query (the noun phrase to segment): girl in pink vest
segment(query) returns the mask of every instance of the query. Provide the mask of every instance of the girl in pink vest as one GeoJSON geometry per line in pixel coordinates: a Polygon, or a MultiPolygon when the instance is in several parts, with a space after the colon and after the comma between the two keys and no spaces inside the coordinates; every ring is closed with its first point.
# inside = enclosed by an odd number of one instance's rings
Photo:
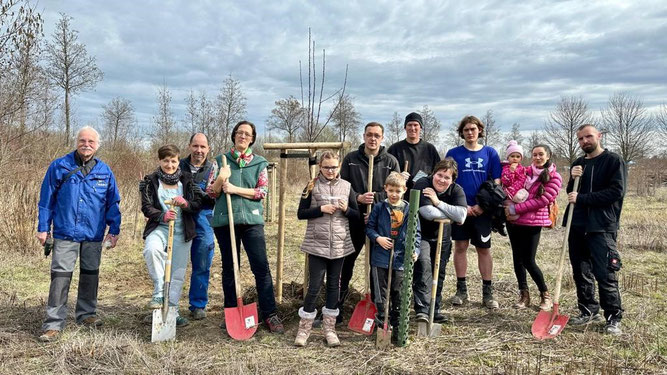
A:
{"type": "Polygon", "coordinates": [[[540,308],[546,310],[551,308],[552,302],[542,273],[535,260],[542,227],[547,227],[551,225],[551,221],[549,217],[549,204],[555,201],[562,184],[562,177],[556,172],[556,167],[551,160],[551,149],[545,145],[537,145],[532,148],[532,164],[527,168],[525,188],[528,192],[528,197],[524,202],[518,203],[511,202],[507,203],[505,209],[508,219],[507,228],[512,249],[514,268],[520,292],[520,299],[513,307],[521,309],[530,305],[530,299],[526,275],[527,270],[537,285],[541,295],[540,308]],[[515,219],[510,221],[509,217],[515,219]]]}

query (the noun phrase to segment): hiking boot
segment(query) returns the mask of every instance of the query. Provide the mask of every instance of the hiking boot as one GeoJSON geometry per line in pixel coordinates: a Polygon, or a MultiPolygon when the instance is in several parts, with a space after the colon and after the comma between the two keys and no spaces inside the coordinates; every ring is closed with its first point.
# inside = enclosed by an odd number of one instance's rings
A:
{"type": "Polygon", "coordinates": [[[304,347],[306,344],[311,332],[314,320],[317,314],[316,310],[310,313],[304,311],[302,306],[298,312],[300,319],[298,331],[295,339],[294,346],[304,347]]]}
{"type": "Polygon", "coordinates": [[[103,321],[96,316],[89,316],[81,321],[80,324],[90,327],[95,328],[100,327],[103,325],[103,321]]]}
{"type": "Polygon", "coordinates": [[[465,282],[457,282],[457,290],[455,294],[451,299],[452,305],[456,306],[460,306],[464,304],[469,302],[469,297],[467,291],[467,286],[465,282]]]}
{"type": "Polygon", "coordinates": [[[518,302],[513,305],[514,308],[519,309],[524,309],[530,305],[530,297],[529,290],[525,289],[521,289],[523,290],[520,290],[520,298],[518,302]]]}
{"type": "Polygon", "coordinates": [[[618,336],[622,334],[621,324],[620,320],[614,319],[610,319],[606,324],[604,328],[604,333],[609,335],[618,336]]]}
{"type": "Polygon", "coordinates": [[[425,313],[417,313],[416,315],[416,319],[414,319],[418,322],[423,322],[428,323],[429,319],[429,315],[425,313]]]}
{"type": "Polygon", "coordinates": [[[266,319],[265,318],[264,322],[271,333],[283,334],[284,332],[284,327],[280,319],[276,313],[274,313],[266,319]]]}
{"type": "Polygon", "coordinates": [[[446,315],[439,312],[436,312],[434,315],[434,323],[448,323],[450,322],[450,318],[446,315]]]}
{"type": "Polygon", "coordinates": [[[205,318],[206,318],[206,311],[203,309],[197,308],[191,311],[191,315],[193,320],[201,320],[205,318]]]}
{"type": "Polygon", "coordinates": [[[188,325],[189,325],[189,320],[186,318],[179,315],[176,319],[176,326],[179,327],[184,327],[188,325]]]}
{"type": "Polygon", "coordinates": [[[498,303],[495,299],[493,293],[493,289],[492,285],[483,285],[483,299],[482,301],[483,305],[489,309],[496,309],[500,308],[498,303]]]}
{"type": "Polygon", "coordinates": [[[322,309],[322,314],[323,318],[322,323],[323,332],[327,343],[327,346],[332,347],[336,347],[340,345],[340,342],[335,330],[336,318],[339,314],[339,309],[331,310],[324,307],[322,309]]]}
{"type": "Polygon", "coordinates": [[[540,293],[540,302],[539,309],[547,311],[551,309],[553,305],[553,302],[550,295],[548,291],[545,291],[540,293]]]}
{"type": "Polygon", "coordinates": [[[583,313],[582,312],[579,316],[575,317],[569,319],[569,323],[576,326],[579,325],[586,325],[593,322],[605,322],[605,320],[603,316],[598,313],[592,314],[594,315],[583,313]]]}
{"type": "Polygon", "coordinates": [[[162,307],[164,299],[162,298],[164,297],[152,297],[152,299],[148,302],[147,307],[149,309],[158,309],[162,307]]]}
{"type": "Polygon", "coordinates": [[[60,334],[60,330],[48,330],[38,337],[38,340],[42,342],[50,342],[54,341],[58,338],[60,334]]]}

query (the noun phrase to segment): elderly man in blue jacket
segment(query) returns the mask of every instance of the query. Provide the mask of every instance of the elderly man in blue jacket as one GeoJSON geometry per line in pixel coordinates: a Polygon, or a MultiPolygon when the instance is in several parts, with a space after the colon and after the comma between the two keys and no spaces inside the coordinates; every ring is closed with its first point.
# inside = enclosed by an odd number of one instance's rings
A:
{"type": "Polygon", "coordinates": [[[94,156],[99,146],[99,134],[91,127],[84,127],[77,133],[76,150],[52,162],[47,171],[41,187],[37,239],[44,245],[52,229],[53,243],[53,254],[51,266],[51,280],[45,320],[42,327],[43,334],[39,337],[40,341],[51,341],[57,338],[60,332],[64,328],[67,315],[67,301],[70,284],[77,258],[80,257],[80,271],[78,293],[75,314],[77,323],[93,327],[103,325],[96,313],[99,270],[103,242],[109,247],[115,247],[120,229],[121,215],[119,207],[120,197],[114,175],[106,164],[94,156]],[[109,229],[105,237],[107,225],[109,229]]]}

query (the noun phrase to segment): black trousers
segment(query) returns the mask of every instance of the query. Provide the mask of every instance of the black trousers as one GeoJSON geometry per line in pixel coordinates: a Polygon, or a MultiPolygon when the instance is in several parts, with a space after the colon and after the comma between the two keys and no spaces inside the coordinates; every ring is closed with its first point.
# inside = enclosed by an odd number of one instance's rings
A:
{"type": "Polygon", "coordinates": [[[616,271],[620,270],[620,258],[616,246],[617,232],[584,233],[583,228],[572,228],[569,237],[569,254],[573,272],[573,276],[577,290],[578,306],[581,312],[585,314],[594,314],[599,312],[600,306],[604,311],[604,315],[607,320],[611,318],[618,320],[622,318],[623,310],[621,306],[621,299],[616,271]],[[595,282],[597,282],[600,302],[595,299],[595,282]],[[618,260],[612,263],[611,259],[618,260]]]}
{"type": "MultiPolygon", "coordinates": [[[[342,309],[344,302],[349,292],[349,286],[353,273],[356,260],[361,250],[364,246],[366,238],[365,229],[366,227],[363,221],[350,222],[350,233],[355,251],[344,258],[341,272],[340,283],[340,300],[338,306],[342,312],[342,309]]],[[[372,285],[373,281],[371,278],[371,291],[373,290],[372,285]]]]}
{"type": "Polygon", "coordinates": [[[399,322],[400,312],[400,291],[403,280],[403,271],[393,270],[389,296],[387,296],[388,274],[388,268],[372,267],[371,270],[373,283],[374,295],[373,299],[377,309],[376,321],[380,329],[384,323],[385,311],[385,304],[389,302],[389,323],[393,326],[397,326],[399,322]]]}
{"type": "Polygon", "coordinates": [[[536,255],[541,233],[542,227],[517,225],[507,222],[507,229],[512,249],[513,261],[515,275],[517,279],[519,290],[528,290],[526,271],[529,273],[536,284],[540,292],[548,291],[542,271],[536,263],[536,255]]]}
{"type": "Polygon", "coordinates": [[[309,264],[309,284],[307,293],[304,299],[304,311],[308,313],[316,312],[316,303],[318,295],[326,273],[326,301],[325,305],[327,309],[336,310],[339,298],[339,281],[344,258],[334,259],[329,259],[322,257],[308,254],[309,264]]]}

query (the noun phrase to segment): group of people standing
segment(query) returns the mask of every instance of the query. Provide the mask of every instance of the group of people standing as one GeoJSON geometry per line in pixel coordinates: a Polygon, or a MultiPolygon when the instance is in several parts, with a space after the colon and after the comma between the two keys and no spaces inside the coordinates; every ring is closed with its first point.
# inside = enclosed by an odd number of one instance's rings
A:
{"type": "MultiPolygon", "coordinates": [[[[510,143],[504,163],[493,148],[479,144],[485,125],[473,115],[462,118],[457,131],[465,143],[448,151],[442,161],[435,147],[421,138],[424,126],[420,114],[410,113],[405,120],[406,139],[384,148],[384,127],[375,121],[365,125],[362,144],[340,161],[337,152],[321,152],[318,175],[304,189],[298,208],[298,218],[309,220],[302,248],[309,258],[310,285],[299,312],[300,322],[295,344],[305,346],[313,325],[321,324],[329,346],[340,345],[335,326],[343,321],[342,308],[348,296],[356,260],[368,237],[370,244],[372,297],[379,311],[377,321],[382,321],[385,303],[390,305],[390,322],[397,325],[400,287],[404,262],[415,261],[413,286],[416,321],[428,321],[439,219],[449,219],[452,224],[445,225],[437,286],[435,322],[448,320],[441,312],[443,283],[454,240],[454,268],[457,280],[452,304],[456,306],[469,302],[467,283],[467,250],[471,242],[476,251],[482,282],[482,304],[489,309],[499,308],[492,286],[493,262],[491,254],[492,213],[481,208],[476,199],[485,181],[492,180],[503,187],[508,198],[504,206],[520,297],[515,307],[524,308],[530,304],[526,270],[537,284],[541,296],[540,309],[552,306],[544,278],[535,261],[541,228],[553,225],[548,216],[562,183],[546,144],[532,147],[532,165],[522,166],[523,149],[510,143]],[[421,191],[414,259],[404,259],[409,203],[402,196],[410,188],[421,191]],[[317,318],[316,299],[326,279],[326,299],[320,322],[317,318]],[[368,181],[369,155],[372,160],[372,181],[368,181]],[[387,279],[390,272],[393,277],[388,289],[387,279]]],[[[148,307],[160,307],[166,292],[172,305],[178,306],[189,257],[192,262],[189,302],[191,319],[205,319],[208,300],[208,285],[215,238],[221,250],[224,308],[237,306],[228,216],[233,215],[237,251],[242,242],[256,283],[260,317],[271,333],[285,332],[278,314],[266,251],[262,201],[268,190],[267,160],[251,151],[257,136],[255,124],[241,120],[231,132],[232,149],[210,160],[207,136],[199,133],[192,136],[188,146],[190,154],[180,160],[180,150],[172,144],[158,149],[158,168],[140,183],[142,211],[146,217],[144,257],[154,288],[148,307]],[[175,221],[170,291],[163,290],[168,222],[175,221]],[[231,195],[233,213],[228,213],[224,194],[231,195]]],[[[38,239],[42,245],[53,235],[54,241],[49,297],[40,341],[52,341],[65,326],[69,286],[76,260],[80,256],[79,293],[76,308],[76,323],[97,327],[103,323],[96,314],[99,267],[103,247],[115,248],[120,230],[120,197],[111,168],[94,156],[99,146],[99,135],[92,127],[83,127],[77,134],[77,149],[51,163],[43,181],[39,204],[38,239]]],[[[574,162],[568,187],[568,201],[576,204],[573,216],[570,255],[581,313],[570,324],[585,324],[603,319],[598,310],[603,307],[607,333],[620,334],[622,311],[616,274],[622,264],[615,245],[627,174],[621,158],[601,147],[601,135],[593,125],[582,125],[576,133],[585,156],[574,162]],[[582,177],[580,190],[571,191],[573,177],[582,177]],[[600,302],[595,299],[594,282],[598,282],[600,302]]],[[[177,325],[188,325],[187,318],[179,315],[177,325]]]]}

